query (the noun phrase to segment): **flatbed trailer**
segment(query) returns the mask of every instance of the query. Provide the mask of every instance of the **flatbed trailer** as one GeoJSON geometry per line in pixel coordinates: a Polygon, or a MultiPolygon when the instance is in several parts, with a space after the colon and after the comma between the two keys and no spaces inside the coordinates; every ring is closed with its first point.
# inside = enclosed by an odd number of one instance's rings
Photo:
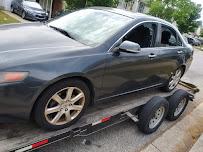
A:
{"type": "Polygon", "coordinates": [[[56,131],[46,131],[41,129],[34,124],[29,123],[15,124],[1,125],[0,130],[0,151],[22,152],[35,150],[64,139],[69,139],[80,136],[87,136],[117,124],[126,120],[131,119],[135,122],[139,122],[136,112],[139,108],[145,105],[152,97],[157,96],[163,97],[167,99],[174,94],[177,89],[181,89],[187,91],[189,100],[193,100],[195,93],[199,91],[194,85],[184,82],[180,82],[177,88],[173,91],[169,93],[163,92],[158,89],[153,89],[142,91],[138,93],[134,93],[129,95],[104,101],[99,103],[93,106],[88,108],[88,109],[81,119],[77,121],[74,125],[64,129],[56,131]]]}

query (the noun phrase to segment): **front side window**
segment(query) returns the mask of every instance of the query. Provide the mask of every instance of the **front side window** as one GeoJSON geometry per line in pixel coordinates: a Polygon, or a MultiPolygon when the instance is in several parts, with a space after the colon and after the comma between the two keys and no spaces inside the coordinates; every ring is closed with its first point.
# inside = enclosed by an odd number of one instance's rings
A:
{"type": "Polygon", "coordinates": [[[160,46],[163,47],[177,46],[181,46],[182,44],[181,40],[177,34],[176,31],[171,28],[167,26],[163,26],[162,24],[161,31],[161,42],[160,46]]]}
{"type": "Polygon", "coordinates": [[[138,26],[134,29],[131,31],[130,32],[130,33],[125,36],[123,41],[126,40],[136,43],[138,43],[139,44],[141,48],[145,48],[154,47],[154,45],[156,37],[157,25],[153,23],[145,23],[143,24],[138,26]]]}
{"type": "Polygon", "coordinates": [[[57,28],[58,29],[65,31],[71,37],[77,41],[87,45],[93,46],[101,44],[107,40],[115,34],[121,29],[125,27],[128,23],[132,21],[132,19],[128,17],[113,13],[106,11],[90,9],[86,9],[78,11],[69,14],[60,18],[55,20],[48,23],[48,26],[57,28]]]}

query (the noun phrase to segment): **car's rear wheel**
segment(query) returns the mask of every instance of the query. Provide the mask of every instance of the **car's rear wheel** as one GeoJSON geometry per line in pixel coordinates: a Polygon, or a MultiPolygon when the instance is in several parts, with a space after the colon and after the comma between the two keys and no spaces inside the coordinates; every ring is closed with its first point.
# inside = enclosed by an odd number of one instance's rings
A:
{"type": "Polygon", "coordinates": [[[74,79],[69,79],[71,80],[67,80],[61,81],[48,88],[42,95],[37,102],[34,111],[35,109],[34,114],[36,122],[43,128],[51,130],[55,130],[64,128],[69,126],[77,121],[83,114],[86,108],[89,103],[90,97],[90,93],[89,89],[86,84],[82,81],[74,79]]]}
{"type": "Polygon", "coordinates": [[[13,14],[14,13],[14,9],[12,5],[11,7],[10,10],[13,14]]]}
{"type": "Polygon", "coordinates": [[[170,78],[167,83],[166,86],[162,89],[165,91],[169,92],[175,89],[179,82],[183,74],[183,69],[182,68],[178,68],[175,72],[171,74],[170,78]]]}

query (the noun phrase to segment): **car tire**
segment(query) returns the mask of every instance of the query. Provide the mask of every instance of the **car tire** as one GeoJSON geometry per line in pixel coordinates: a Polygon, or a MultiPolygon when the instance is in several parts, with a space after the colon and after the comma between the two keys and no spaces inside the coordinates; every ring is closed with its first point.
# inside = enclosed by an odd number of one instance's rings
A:
{"type": "Polygon", "coordinates": [[[156,131],[159,127],[165,118],[167,114],[169,106],[169,105],[168,101],[164,98],[157,96],[154,97],[144,105],[140,111],[139,110],[138,117],[139,121],[138,122],[138,126],[139,130],[146,134],[150,134],[156,131]]]}
{"type": "Polygon", "coordinates": [[[174,73],[172,73],[169,79],[164,87],[162,87],[162,91],[163,90],[167,92],[170,92],[174,90],[180,81],[183,74],[183,69],[182,68],[178,68],[174,73]]]}
{"type": "Polygon", "coordinates": [[[168,101],[169,101],[169,109],[166,119],[170,121],[172,121],[177,120],[184,111],[187,106],[189,100],[188,95],[189,94],[185,91],[180,89],[178,90],[170,97],[168,101]]]}
{"type": "Polygon", "coordinates": [[[90,101],[90,93],[89,89],[86,84],[82,81],[77,79],[67,79],[69,80],[64,80],[57,83],[51,86],[47,89],[44,92],[39,98],[34,108],[34,118],[37,124],[41,127],[50,130],[56,130],[64,128],[69,126],[75,123],[84,113],[90,101]]]}

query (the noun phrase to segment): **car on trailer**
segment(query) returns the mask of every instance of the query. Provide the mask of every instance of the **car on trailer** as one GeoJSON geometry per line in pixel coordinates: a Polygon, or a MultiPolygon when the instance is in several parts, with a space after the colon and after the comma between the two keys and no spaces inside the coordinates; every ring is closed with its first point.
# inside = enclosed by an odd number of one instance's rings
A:
{"type": "MultiPolygon", "coordinates": [[[[96,7],[98,8],[89,8],[77,11],[51,21],[45,24],[39,23],[33,23],[6,25],[0,27],[0,46],[1,50],[0,63],[0,84],[0,115],[3,121],[10,118],[14,119],[18,118],[25,119],[33,118],[41,127],[52,130],[62,129],[71,125],[78,121],[90,104],[96,104],[100,101],[151,88],[159,87],[166,91],[172,91],[177,85],[181,78],[189,68],[193,58],[193,48],[185,42],[179,31],[170,23],[158,18],[142,14],[136,13],[110,8],[96,7]]],[[[159,112],[167,111],[168,104],[166,100],[159,112]]]]}

